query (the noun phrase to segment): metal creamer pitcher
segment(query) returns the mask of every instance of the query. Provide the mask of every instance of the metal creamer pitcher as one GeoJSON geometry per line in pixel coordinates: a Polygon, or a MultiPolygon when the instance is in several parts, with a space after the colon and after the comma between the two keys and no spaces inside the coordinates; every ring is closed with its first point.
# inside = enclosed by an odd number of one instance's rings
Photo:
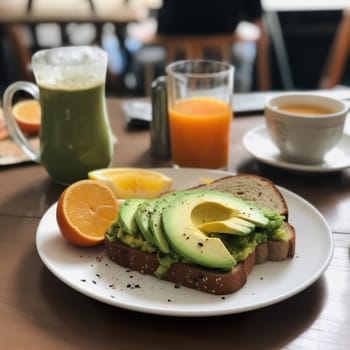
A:
{"type": "Polygon", "coordinates": [[[169,124],[167,102],[166,76],[160,76],[152,82],[152,119],[150,125],[151,142],[150,149],[152,155],[166,157],[170,157],[171,153],[170,148],[170,143],[169,124]]]}

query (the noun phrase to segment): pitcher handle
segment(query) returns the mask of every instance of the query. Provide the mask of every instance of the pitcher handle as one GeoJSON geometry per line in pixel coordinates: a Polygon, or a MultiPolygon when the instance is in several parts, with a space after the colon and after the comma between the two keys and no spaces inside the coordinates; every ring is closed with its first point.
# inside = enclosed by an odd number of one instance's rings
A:
{"type": "Polygon", "coordinates": [[[3,100],[3,113],[7,128],[12,138],[15,142],[32,161],[39,163],[40,161],[40,155],[39,151],[35,149],[30,145],[28,140],[17,124],[12,108],[13,98],[16,92],[20,91],[24,91],[28,93],[33,96],[33,98],[39,101],[39,95],[40,97],[39,89],[36,85],[30,82],[23,81],[19,81],[13,83],[7,87],[4,93],[3,100]]]}

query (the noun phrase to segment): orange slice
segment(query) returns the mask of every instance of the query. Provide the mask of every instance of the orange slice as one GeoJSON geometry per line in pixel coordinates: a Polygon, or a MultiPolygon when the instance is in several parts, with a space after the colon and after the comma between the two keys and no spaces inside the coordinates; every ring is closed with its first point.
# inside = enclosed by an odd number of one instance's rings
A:
{"type": "Polygon", "coordinates": [[[0,107],[0,140],[1,140],[5,139],[9,137],[9,134],[6,125],[3,115],[2,109],[0,107]]]}
{"type": "Polygon", "coordinates": [[[38,133],[40,128],[41,122],[41,111],[40,104],[35,100],[24,100],[17,103],[13,106],[13,112],[18,125],[22,131],[33,134],[34,133],[38,133]]]}
{"type": "Polygon", "coordinates": [[[90,179],[98,180],[103,182],[110,186],[118,198],[124,199],[133,198],[155,198],[170,189],[173,182],[171,178],[160,172],[152,170],[137,168],[105,168],[92,171],[87,174],[90,179]]]}
{"type": "Polygon", "coordinates": [[[63,191],[59,198],[56,211],[56,219],[62,235],[70,242],[75,245],[82,246],[92,246],[101,243],[104,239],[105,233],[111,224],[117,217],[119,210],[119,204],[113,191],[105,184],[101,182],[92,180],[82,180],[72,184],[63,191]]]}

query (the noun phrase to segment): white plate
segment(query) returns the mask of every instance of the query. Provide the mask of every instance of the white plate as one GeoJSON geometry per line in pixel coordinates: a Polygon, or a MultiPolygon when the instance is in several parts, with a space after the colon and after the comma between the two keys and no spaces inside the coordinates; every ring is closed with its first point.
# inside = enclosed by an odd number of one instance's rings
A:
{"type": "Polygon", "coordinates": [[[261,126],[251,130],[246,133],[243,138],[243,143],[246,149],[257,159],[267,164],[281,168],[298,171],[307,172],[313,172],[317,173],[322,172],[332,172],[341,170],[350,167],[350,135],[344,134],[336,147],[331,151],[326,154],[323,164],[311,165],[306,165],[289,162],[281,158],[279,150],[271,141],[267,130],[264,126],[261,126]]]}
{"type": "MultiPolygon", "coordinates": [[[[67,243],[60,235],[55,216],[56,204],[50,207],[41,220],[36,233],[36,244],[38,252],[43,262],[54,275],[69,286],[83,294],[100,301],[118,307],[146,313],[173,316],[196,316],[200,317],[238,313],[265,307],[288,298],[305,289],[319,278],[330,262],[333,250],[332,234],[327,223],[317,210],[302,198],[285,189],[281,189],[289,207],[290,221],[295,227],[297,233],[295,258],[280,262],[269,262],[255,266],[245,286],[234,294],[223,296],[215,296],[183,287],[178,288],[172,283],[159,280],[152,276],[146,276],[130,271],[110,261],[101,246],[93,248],[78,248],[67,243]]],[[[229,174],[225,172],[195,169],[157,169],[174,178],[174,188],[179,189],[198,184],[201,177],[213,179],[229,174]]]]}

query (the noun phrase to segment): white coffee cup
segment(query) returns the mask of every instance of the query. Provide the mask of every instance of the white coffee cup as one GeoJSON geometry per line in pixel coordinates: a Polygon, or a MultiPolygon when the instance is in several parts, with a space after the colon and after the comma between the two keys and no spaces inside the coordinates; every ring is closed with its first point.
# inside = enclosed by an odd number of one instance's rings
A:
{"type": "Polygon", "coordinates": [[[340,140],[342,136],[346,117],[348,111],[348,107],[343,101],[325,96],[306,93],[286,93],[267,99],[265,106],[265,118],[267,129],[272,141],[279,148],[281,157],[290,162],[306,164],[319,164],[323,162],[325,154],[334,148],[340,140]]]}

